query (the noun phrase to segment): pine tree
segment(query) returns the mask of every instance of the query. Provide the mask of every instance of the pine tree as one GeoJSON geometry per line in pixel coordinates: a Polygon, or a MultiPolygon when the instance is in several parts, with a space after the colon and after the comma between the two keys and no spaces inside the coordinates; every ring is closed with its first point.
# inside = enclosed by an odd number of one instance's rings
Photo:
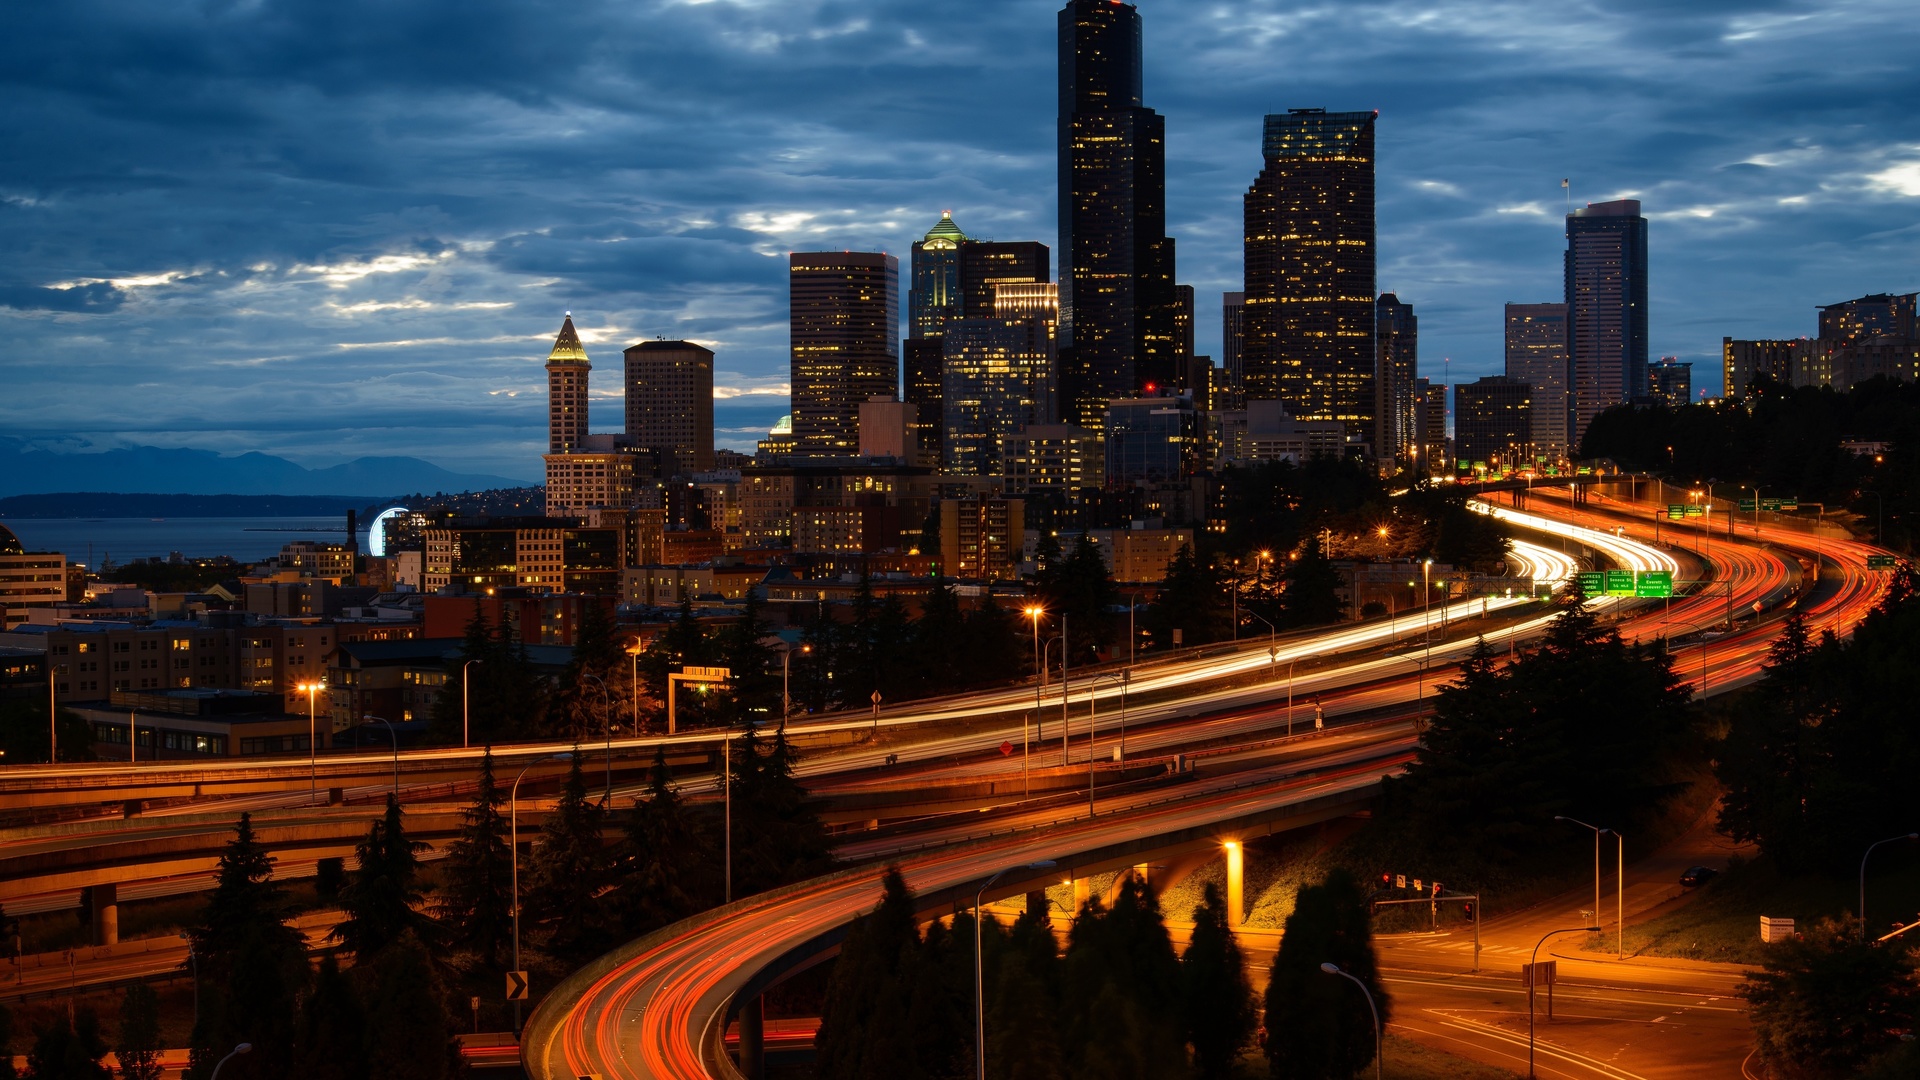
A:
{"type": "Polygon", "coordinates": [[[216,870],[216,886],[199,925],[189,931],[197,961],[202,995],[201,1019],[191,1038],[191,1063],[186,1075],[191,1080],[207,1080],[216,1062],[238,1042],[249,1041],[257,1047],[244,1063],[235,1060],[222,1075],[223,1080],[247,1080],[285,1075],[289,1064],[297,998],[305,987],[308,970],[304,936],[284,923],[283,893],[272,879],[273,860],[255,837],[249,814],[242,814],[216,870]]]}
{"type": "Polygon", "coordinates": [[[1111,910],[1092,902],[1076,917],[1063,961],[1062,1044],[1069,1071],[1075,1075],[1144,1080],[1175,1075],[1187,1069],[1182,1013],[1179,1006],[1180,968],[1153,892],[1130,876],[1122,882],[1111,910]]]}
{"type": "Polygon", "coordinates": [[[544,822],[530,858],[525,889],[526,916],[547,930],[550,948],[563,954],[571,951],[598,929],[602,921],[598,894],[608,875],[607,854],[602,838],[603,806],[587,799],[582,769],[582,757],[577,748],[557,803],[544,822]]]}
{"type": "Polygon", "coordinates": [[[65,1015],[56,1014],[36,1030],[36,1039],[27,1056],[28,1077],[38,1080],[112,1080],[112,1070],[101,1062],[108,1048],[100,1032],[97,1016],[91,1006],[81,1005],[75,1009],[72,1024],[65,1015]]]}
{"type": "Polygon", "coordinates": [[[631,681],[626,655],[604,606],[590,598],[582,603],[572,655],[552,700],[553,717],[547,726],[547,737],[583,742],[598,741],[610,726],[619,727],[631,713],[631,681]]]}
{"type": "Polygon", "coordinates": [[[1170,562],[1157,597],[1145,617],[1146,628],[1156,648],[1166,649],[1174,646],[1175,629],[1179,631],[1184,646],[1201,645],[1228,638],[1232,629],[1227,587],[1215,568],[1199,559],[1191,544],[1183,544],[1170,562]]]}
{"type": "Polygon", "coordinates": [[[889,867],[882,878],[882,899],[873,912],[857,918],[849,929],[829,982],[815,1044],[815,1073],[824,1080],[879,1080],[899,1074],[900,1065],[913,1059],[913,1033],[907,1030],[908,982],[901,977],[903,961],[910,965],[920,944],[912,896],[897,868],[889,867]]]}
{"type": "Polygon", "coordinates": [[[312,990],[303,1002],[299,1035],[296,1075],[302,1080],[360,1080],[368,1075],[366,1013],[358,992],[333,955],[324,955],[316,973],[312,990]]]}
{"type": "Polygon", "coordinates": [[[512,916],[512,855],[508,847],[508,824],[499,811],[506,798],[496,782],[490,746],[483,754],[479,783],[473,802],[464,810],[461,834],[448,847],[437,911],[449,931],[450,941],[455,947],[475,952],[489,971],[498,967],[500,950],[510,937],[512,916]]]}
{"type": "Polygon", "coordinates": [[[1749,1004],[1755,1036],[1762,1056],[1770,1067],[1788,1076],[1819,1078],[1857,1077],[1874,1056],[1894,1047],[1920,1016],[1920,984],[1912,951],[1896,943],[1882,947],[1863,940],[1854,926],[1823,919],[1797,937],[1770,947],[1762,970],[1750,976],[1738,990],[1749,1004]]]}
{"type": "Polygon", "coordinates": [[[1301,889],[1294,912],[1286,921],[1279,951],[1273,962],[1265,1001],[1268,1035],[1265,1049],[1275,1076],[1350,1076],[1372,1059],[1377,1050],[1373,1014],[1360,992],[1349,980],[1322,971],[1320,964],[1332,962],[1363,983],[1372,994],[1382,1025],[1390,1019],[1390,1002],[1380,982],[1372,945],[1369,908],[1357,882],[1345,870],[1335,869],[1318,885],[1301,889]]]}
{"type": "Polygon", "coordinates": [[[1317,537],[1309,540],[1305,552],[1288,567],[1285,577],[1286,586],[1282,599],[1282,609],[1275,623],[1283,627],[1302,627],[1324,625],[1340,621],[1343,616],[1343,609],[1338,595],[1339,577],[1323,554],[1317,537]]]}
{"type": "Polygon", "coordinates": [[[454,1026],[445,1001],[445,990],[427,947],[409,932],[400,937],[374,959],[367,987],[366,1038],[369,1080],[442,1080],[447,1074],[454,1026]]]}
{"type": "Polygon", "coordinates": [[[419,867],[418,853],[428,846],[405,836],[403,813],[396,798],[389,794],[384,818],[374,823],[357,849],[361,866],[340,898],[346,917],[333,931],[332,935],[363,964],[408,932],[422,938],[437,933],[432,921],[417,910],[422,898],[417,882],[419,867]]]}
{"type": "Polygon", "coordinates": [[[942,695],[959,689],[970,683],[971,653],[977,648],[952,583],[945,578],[935,579],[922,600],[920,617],[914,625],[911,655],[913,659],[912,690],[915,696],[942,695]]]}
{"type": "Polygon", "coordinates": [[[465,627],[461,650],[448,661],[449,678],[441,686],[435,698],[430,718],[430,728],[436,742],[459,743],[463,738],[464,726],[470,718],[473,728],[472,737],[478,741],[491,742],[490,733],[497,729],[495,696],[490,690],[499,658],[495,637],[477,596],[473,612],[465,627]]]}
{"type": "Polygon", "coordinates": [[[781,724],[763,752],[758,737],[749,729],[736,744],[733,787],[735,898],[826,872],[831,863],[826,829],[819,816],[817,803],[793,777],[797,758],[781,724]]]}
{"type": "Polygon", "coordinates": [[[731,672],[724,698],[728,703],[729,723],[763,722],[779,716],[781,689],[774,650],[766,642],[773,632],[764,616],[764,601],[757,587],[747,590],[741,616],[716,634],[715,651],[720,664],[731,672]]]}
{"type": "Polygon", "coordinates": [[[1202,1080],[1225,1080],[1231,1076],[1240,1053],[1253,1037],[1258,1017],[1255,999],[1241,951],[1230,929],[1227,905],[1217,884],[1207,884],[1202,903],[1193,912],[1195,927],[1181,966],[1187,1037],[1193,1049],[1195,1073],[1202,1080]]]}
{"type": "Polygon", "coordinates": [[[1007,682],[1029,673],[1031,662],[1027,641],[1014,613],[989,594],[966,616],[963,655],[965,660],[960,687],[1007,682]]]}
{"type": "Polygon", "coordinates": [[[695,913],[715,898],[711,885],[712,848],[700,824],[672,786],[663,748],[657,748],[646,796],[636,800],[627,820],[625,842],[628,869],[616,898],[625,932],[637,937],[695,913]]]}
{"type": "Polygon", "coordinates": [[[123,994],[118,1040],[115,1047],[122,1080],[160,1080],[162,1073],[159,1056],[163,1048],[157,998],[151,987],[143,982],[131,984],[123,994]]]}

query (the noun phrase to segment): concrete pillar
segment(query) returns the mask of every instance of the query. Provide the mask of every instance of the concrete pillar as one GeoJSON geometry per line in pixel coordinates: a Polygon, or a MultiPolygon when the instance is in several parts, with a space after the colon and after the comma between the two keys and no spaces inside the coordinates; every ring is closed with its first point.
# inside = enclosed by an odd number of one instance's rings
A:
{"type": "Polygon", "coordinates": [[[755,996],[742,1005],[739,1014],[739,1070],[749,1080],[764,1080],[764,1005],[762,996],[755,996]]]}
{"type": "Polygon", "coordinates": [[[1091,897],[1091,883],[1089,878],[1076,876],[1073,880],[1073,897],[1074,913],[1076,914],[1086,906],[1091,897]]]}
{"type": "Polygon", "coordinates": [[[1151,877],[1151,864],[1137,864],[1132,869],[1132,875],[1135,882],[1147,891],[1152,892],[1153,888],[1151,877]]]}
{"type": "Polygon", "coordinates": [[[1239,841],[1230,841],[1225,844],[1227,886],[1226,895],[1229,928],[1237,928],[1244,922],[1244,853],[1239,841]]]}
{"type": "Polygon", "coordinates": [[[1047,918],[1050,914],[1047,893],[1045,889],[1039,889],[1026,892],[1026,909],[1029,914],[1039,918],[1047,918]]]}
{"type": "Polygon", "coordinates": [[[118,944],[117,886],[113,884],[87,886],[87,896],[92,915],[92,937],[94,945],[99,946],[118,944]]]}

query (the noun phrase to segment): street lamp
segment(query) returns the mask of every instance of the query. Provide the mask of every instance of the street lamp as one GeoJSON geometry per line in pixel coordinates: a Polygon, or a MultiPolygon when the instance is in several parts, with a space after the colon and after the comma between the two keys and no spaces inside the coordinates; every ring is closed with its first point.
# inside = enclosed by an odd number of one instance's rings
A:
{"type": "Polygon", "coordinates": [[[631,683],[630,687],[633,734],[637,738],[641,733],[637,671],[637,661],[644,651],[638,637],[625,649],[631,660],[631,683]]]}
{"type": "MultiPolygon", "coordinates": [[[[512,914],[512,947],[514,971],[520,971],[520,895],[518,889],[517,790],[526,773],[536,765],[551,761],[572,759],[573,753],[567,752],[538,758],[524,766],[516,776],[510,787],[510,847],[512,914]]],[[[514,1031],[520,1030],[521,1004],[517,999],[514,1003],[514,1031]]]]}
{"type": "Polygon", "coordinates": [[[1049,869],[1057,864],[1052,860],[1037,860],[1020,867],[1004,869],[995,872],[978,890],[974,907],[975,925],[975,971],[976,993],[977,1075],[979,1080],[986,1080],[986,1046],[984,1032],[984,999],[981,926],[982,920],[981,908],[984,892],[1012,869],[1049,869]]]}
{"type": "Polygon", "coordinates": [[[310,802],[317,801],[317,734],[315,694],[324,687],[324,683],[316,682],[304,682],[297,685],[297,689],[305,692],[309,699],[309,712],[310,786],[310,802]]]}
{"type": "Polygon", "coordinates": [[[1594,833],[1595,851],[1595,902],[1593,912],[1594,922],[1599,923],[1600,881],[1600,839],[1603,834],[1615,834],[1617,845],[1617,909],[1616,913],[1617,929],[1617,954],[1619,959],[1624,959],[1624,837],[1616,830],[1598,827],[1568,816],[1556,815],[1554,821],[1570,823],[1590,829],[1594,833]]]}
{"type": "Polygon", "coordinates": [[[611,795],[611,712],[610,692],[603,678],[592,673],[584,673],[580,676],[583,681],[589,679],[599,683],[602,690],[606,745],[606,789],[602,804],[609,810],[612,810],[611,795]]]}
{"type": "Polygon", "coordinates": [[[398,803],[400,796],[399,763],[397,737],[397,732],[392,723],[385,718],[363,713],[363,721],[378,721],[387,726],[393,743],[394,787],[395,802],[398,803]]]}
{"type": "MultiPolygon", "coordinates": [[[[1028,605],[1023,612],[1031,620],[1034,651],[1036,705],[1033,724],[1038,725],[1042,707],[1042,694],[1045,677],[1045,667],[1043,661],[1039,633],[1039,623],[1046,610],[1041,605],[1028,605]]],[[[1030,742],[1028,726],[1023,717],[1022,771],[1026,797],[1030,798],[1030,742]]]]}
{"type": "Polygon", "coordinates": [[[1096,675],[1089,685],[1089,817],[1093,817],[1095,813],[1095,772],[1096,750],[1095,739],[1097,727],[1097,687],[1102,679],[1112,679],[1121,688],[1121,760],[1124,765],[1124,738],[1127,692],[1130,681],[1130,669],[1117,673],[1103,673],[1096,675]]]}
{"type": "Polygon", "coordinates": [[[222,1067],[235,1056],[251,1053],[252,1044],[243,1042],[239,1044],[216,1064],[209,1080],[218,1080],[222,1067]]]}
{"type": "Polygon", "coordinates": [[[1422,567],[1423,595],[1424,608],[1423,615],[1423,631],[1430,639],[1431,631],[1430,611],[1431,607],[1430,575],[1433,559],[1429,557],[1423,560],[1422,567]]]}
{"type": "Polygon", "coordinates": [[[463,722],[463,748],[470,748],[470,695],[469,668],[476,663],[483,663],[483,659],[476,658],[465,661],[462,666],[462,700],[463,722]]]}
{"type": "MultiPolygon", "coordinates": [[[[791,645],[781,649],[782,661],[783,689],[782,699],[783,703],[782,721],[791,715],[790,693],[790,659],[795,650],[791,645]]],[[[803,644],[797,650],[804,655],[811,653],[811,644],[803,644]]],[[[636,720],[636,734],[638,729],[636,720]]]]}
{"type": "Polygon", "coordinates": [[[1863,855],[1860,865],[1859,878],[1859,909],[1863,940],[1867,934],[1867,927],[1865,911],[1865,893],[1864,884],[1867,859],[1875,848],[1900,840],[1920,840],[1920,833],[1911,833],[1894,837],[1871,844],[1863,855]]]}
{"type": "MultiPolygon", "coordinates": [[[[1528,1079],[1533,1080],[1538,1076],[1535,1069],[1535,1049],[1536,1043],[1535,1020],[1534,987],[1529,985],[1528,1002],[1529,1008],[1528,1079]]],[[[1539,948],[1550,938],[1561,934],[1578,932],[1595,933],[1601,930],[1598,925],[1560,929],[1550,931],[1541,937],[1532,950],[1529,965],[1530,979],[1535,977],[1532,973],[1537,972],[1537,956],[1539,948]]]]}
{"type": "Polygon", "coordinates": [[[1341,976],[1351,981],[1361,989],[1368,1003],[1373,1017],[1376,1036],[1376,1080],[1380,1079],[1382,1072],[1384,1051],[1382,1030],[1377,1007],[1370,991],[1361,980],[1330,962],[1323,962],[1319,967],[1324,973],[1341,976]]]}

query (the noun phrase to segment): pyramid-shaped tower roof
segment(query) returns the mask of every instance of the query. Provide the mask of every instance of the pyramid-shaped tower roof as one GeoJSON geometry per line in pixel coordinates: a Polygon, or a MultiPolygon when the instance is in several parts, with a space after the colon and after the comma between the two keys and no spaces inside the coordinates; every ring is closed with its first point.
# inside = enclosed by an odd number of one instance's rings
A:
{"type": "Polygon", "coordinates": [[[943,211],[940,220],[925,235],[922,246],[930,248],[951,248],[970,240],[957,226],[952,220],[950,211],[943,211]]]}
{"type": "Polygon", "coordinates": [[[547,360],[547,364],[570,364],[589,365],[591,364],[572,322],[570,312],[568,312],[547,360]]]}

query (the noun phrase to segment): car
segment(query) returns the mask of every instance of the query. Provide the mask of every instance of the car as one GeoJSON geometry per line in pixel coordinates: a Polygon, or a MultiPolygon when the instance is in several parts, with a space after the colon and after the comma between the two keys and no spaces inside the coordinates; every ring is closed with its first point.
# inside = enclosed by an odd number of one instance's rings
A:
{"type": "Polygon", "coordinates": [[[1703,866],[1694,866],[1684,871],[1679,880],[1682,887],[1693,888],[1703,885],[1718,875],[1719,871],[1703,866]]]}

